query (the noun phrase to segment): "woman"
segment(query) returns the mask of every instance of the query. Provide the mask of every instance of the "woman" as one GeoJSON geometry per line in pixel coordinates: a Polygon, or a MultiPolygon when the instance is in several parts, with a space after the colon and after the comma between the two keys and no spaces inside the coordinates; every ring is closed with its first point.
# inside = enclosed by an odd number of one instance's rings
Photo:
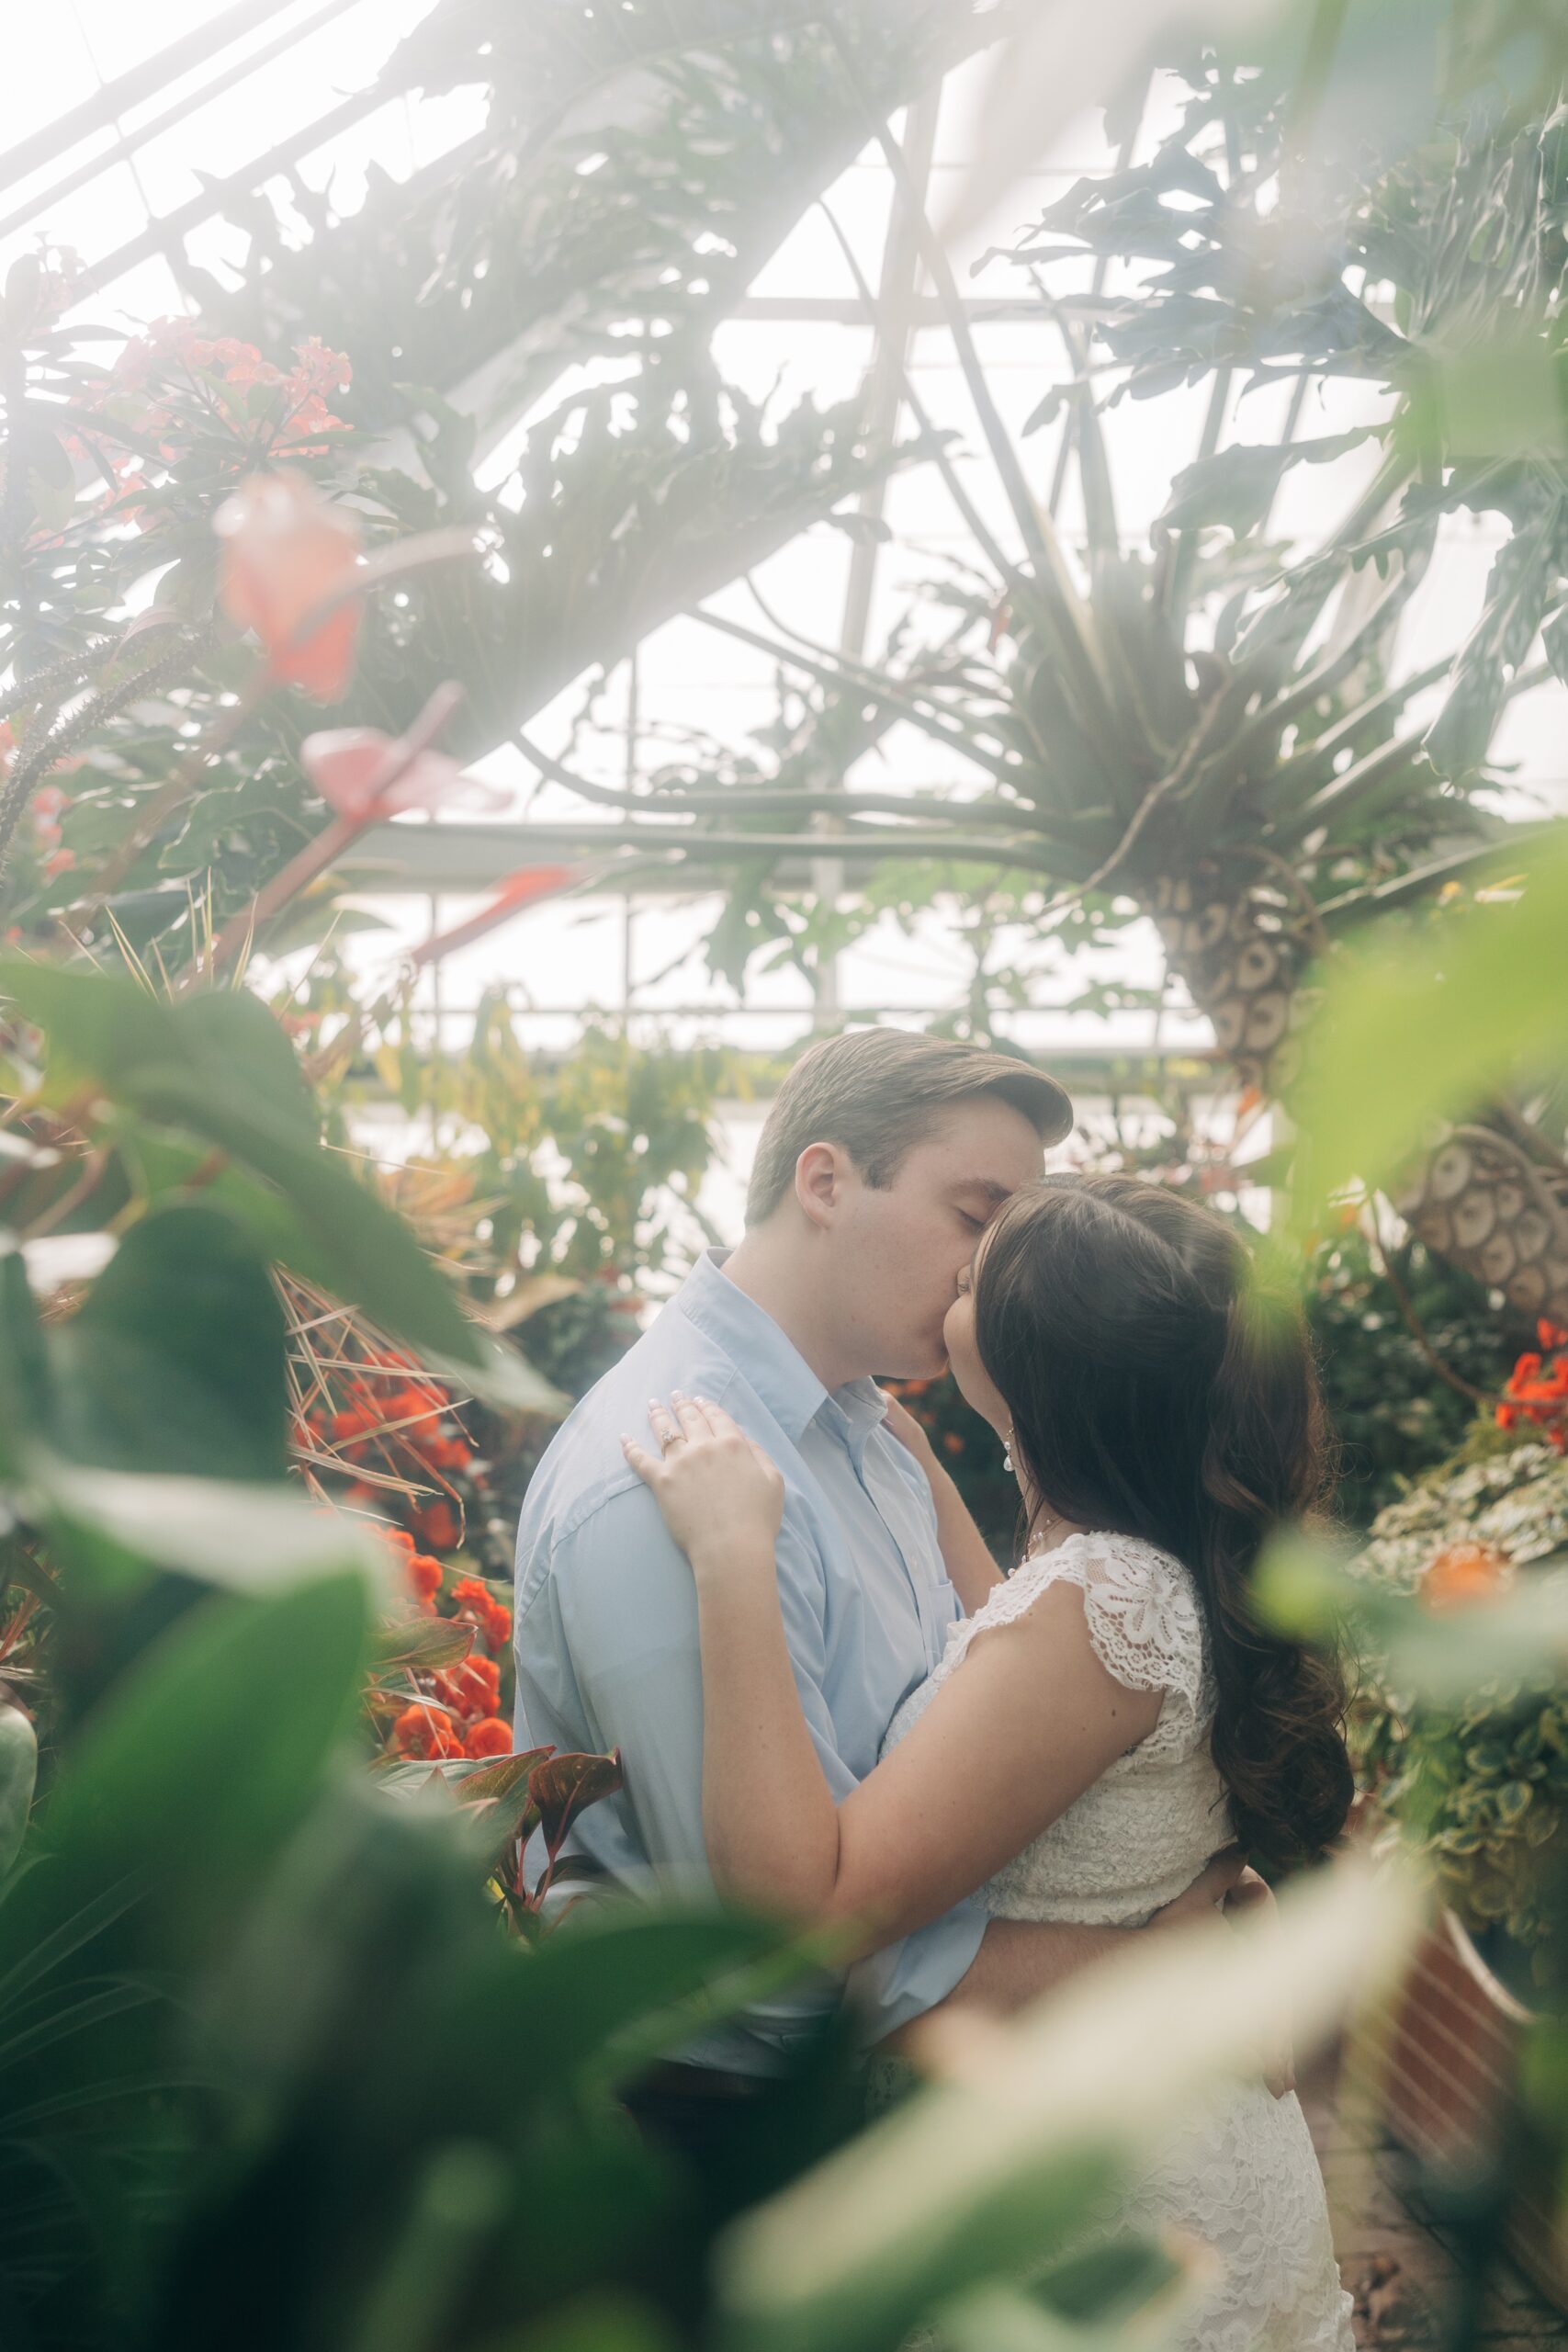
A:
{"type": "MultiPolygon", "coordinates": [[[[1246,1250],[1223,1220],[1173,1194],[1125,1176],[1055,1177],[1008,1202],[989,1228],[944,1328],[952,1366],[966,1400],[1008,1440],[1027,1529],[1019,1567],[1002,1579],[908,1417],[897,1430],[932,1471],[945,1562],[965,1611],[935,1673],[897,1711],[875,1771],[835,1805],[795,1697],[773,1571],[783,1491],[777,1470],[714,1405],[683,1398],[649,1415],[662,1455],[625,1442],[694,1570],[704,1653],[704,1831],[716,1883],[734,1899],[819,1919],[867,1922],[866,1949],[889,1941],[976,1891],[994,1916],[1139,1925],[1178,1894],[1233,1836],[1255,1860],[1279,1867],[1316,1859],[1342,1827],[1351,1792],[1336,1678],[1319,1658],[1259,1626],[1249,1606],[1248,1581],[1269,1533],[1318,1504],[1324,1481],[1322,1413],[1300,1318],[1253,1285],[1246,1250]]],[[[1211,2244],[1224,2265],[1188,2338],[1195,2352],[1348,2352],[1353,2340],[1332,2254],[1323,2186],[1299,2104],[1256,2085],[1234,2088],[1130,2188],[1117,2216],[1128,2227],[1174,2223],[1211,2244]]]]}

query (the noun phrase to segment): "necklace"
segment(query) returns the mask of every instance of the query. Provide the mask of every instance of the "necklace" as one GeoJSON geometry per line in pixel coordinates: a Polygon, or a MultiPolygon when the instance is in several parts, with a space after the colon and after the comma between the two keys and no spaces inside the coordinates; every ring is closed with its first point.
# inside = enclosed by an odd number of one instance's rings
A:
{"type": "Polygon", "coordinates": [[[1060,1513],[1046,1513],[1039,1520],[1032,1534],[1024,1555],[1026,1559],[1034,1557],[1043,1547],[1044,1540],[1054,1529],[1063,1526],[1066,1522],[1060,1513]]]}

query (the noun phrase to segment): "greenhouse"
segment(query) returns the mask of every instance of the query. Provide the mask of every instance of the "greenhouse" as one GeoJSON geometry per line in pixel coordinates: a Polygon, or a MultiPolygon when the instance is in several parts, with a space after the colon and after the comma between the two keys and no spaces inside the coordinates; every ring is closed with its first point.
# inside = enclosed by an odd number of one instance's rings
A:
{"type": "Polygon", "coordinates": [[[14,104],[0,193],[0,2346],[197,2352],[216,2328],[261,2352],[1134,2352],[1568,2344],[1568,21],[1551,0],[1148,0],[1096,15],[1050,0],[70,0],[0,29],[14,104]]]}

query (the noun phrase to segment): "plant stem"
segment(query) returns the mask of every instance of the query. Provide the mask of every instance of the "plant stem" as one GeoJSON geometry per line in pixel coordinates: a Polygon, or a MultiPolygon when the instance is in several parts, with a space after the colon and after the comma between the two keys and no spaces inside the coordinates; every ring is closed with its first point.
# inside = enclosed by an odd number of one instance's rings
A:
{"type": "Polygon", "coordinates": [[[205,969],[192,965],[179,982],[182,990],[201,978],[211,979],[234,950],[253,938],[305,888],[331,866],[368,826],[387,817],[389,795],[412,764],[431,747],[462,699],[462,689],[450,681],[437,687],[406,735],[389,747],[386,763],[359,811],[336,817],[222,927],[212,943],[205,969]]]}

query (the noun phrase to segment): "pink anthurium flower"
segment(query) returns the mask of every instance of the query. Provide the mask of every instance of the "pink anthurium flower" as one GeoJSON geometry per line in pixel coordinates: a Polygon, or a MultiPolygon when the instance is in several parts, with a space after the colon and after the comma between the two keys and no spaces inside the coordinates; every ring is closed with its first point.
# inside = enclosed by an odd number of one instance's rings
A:
{"type": "Polygon", "coordinates": [[[341,700],[350,682],[362,612],[361,597],[345,592],[361,568],[359,530],[350,512],[330,501],[302,474],[288,469],[249,477],[219,509],[213,524],[221,544],[219,592],[223,609],[240,627],[254,631],[265,650],[272,681],[297,684],[323,704],[341,700]],[[330,605],[316,627],[304,629],[310,615],[330,605]]]}
{"type": "Polygon", "coordinates": [[[491,809],[504,804],[506,795],[467,773],[452,758],[427,748],[411,756],[403,741],[371,728],[321,730],[306,738],[300,748],[301,765],[319,794],[341,818],[364,823],[412,808],[430,809],[440,806],[491,809]]]}
{"type": "Polygon", "coordinates": [[[412,951],[410,960],[416,968],[470,944],[517,915],[527,907],[597,878],[609,870],[611,861],[598,860],[571,865],[546,865],[519,869],[503,879],[493,896],[474,915],[449,930],[427,939],[412,951]]]}

